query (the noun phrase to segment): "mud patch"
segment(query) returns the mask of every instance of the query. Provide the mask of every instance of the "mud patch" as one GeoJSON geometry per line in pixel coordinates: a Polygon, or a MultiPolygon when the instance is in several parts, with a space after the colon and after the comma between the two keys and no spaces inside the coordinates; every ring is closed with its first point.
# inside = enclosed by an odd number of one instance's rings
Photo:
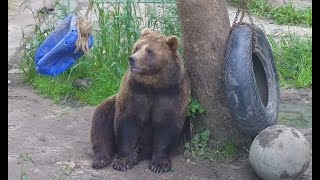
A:
{"type": "Polygon", "coordinates": [[[303,116],[300,112],[279,112],[278,117],[278,124],[289,126],[293,127],[298,128],[308,127],[308,122],[306,122],[303,116]]]}
{"type": "Polygon", "coordinates": [[[270,147],[273,141],[279,137],[279,136],[283,131],[280,129],[276,131],[271,131],[277,127],[271,127],[268,129],[263,131],[259,134],[257,138],[259,141],[259,145],[264,148],[269,147],[270,147]]]}
{"type": "Polygon", "coordinates": [[[295,133],[295,129],[292,128],[291,130],[293,135],[294,136],[298,138],[300,138],[300,137],[296,131],[295,133]]]}
{"type": "Polygon", "coordinates": [[[290,177],[290,175],[286,172],[288,171],[283,171],[280,176],[280,179],[289,179],[290,177]]]}
{"type": "Polygon", "coordinates": [[[281,89],[280,92],[280,103],[301,104],[311,104],[312,102],[312,89],[310,88],[298,89],[290,88],[288,89],[281,89]]]}
{"type": "Polygon", "coordinates": [[[282,141],[279,145],[279,149],[283,149],[283,146],[282,141]]]}
{"type": "Polygon", "coordinates": [[[300,178],[307,169],[309,165],[310,161],[310,160],[306,162],[303,166],[302,170],[298,173],[297,173],[293,179],[296,179],[300,178]]]}
{"type": "Polygon", "coordinates": [[[303,177],[303,174],[306,170],[307,169],[310,162],[310,160],[306,162],[303,166],[301,170],[302,171],[298,171],[300,172],[294,174],[290,176],[290,175],[287,171],[283,171],[280,176],[280,179],[295,179],[293,180],[299,179],[302,175],[303,177]]]}

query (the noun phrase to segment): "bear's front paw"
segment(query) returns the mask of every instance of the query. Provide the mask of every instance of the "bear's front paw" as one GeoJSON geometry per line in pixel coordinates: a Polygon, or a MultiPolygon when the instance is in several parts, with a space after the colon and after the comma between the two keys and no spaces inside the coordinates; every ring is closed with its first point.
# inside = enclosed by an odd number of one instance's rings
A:
{"type": "Polygon", "coordinates": [[[104,155],[95,155],[94,160],[93,158],[92,168],[97,169],[98,169],[102,168],[106,166],[110,163],[111,163],[111,158],[108,157],[104,155]]]}
{"type": "Polygon", "coordinates": [[[171,161],[169,158],[154,158],[154,160],[153,158],[149,164],[149,169],[154,172],[159,173],[166,172],[170,171],[172,166],[171,161]]]}
{"type": "Polygon", "coordinates": [[[131,158],[122,157],[118,157],[120,158],[115,159],[112,164],[113,168],[119,171],[125,171],[133,167],[134,163],[134,161],[132,160],[129,159],[131,158]]]}

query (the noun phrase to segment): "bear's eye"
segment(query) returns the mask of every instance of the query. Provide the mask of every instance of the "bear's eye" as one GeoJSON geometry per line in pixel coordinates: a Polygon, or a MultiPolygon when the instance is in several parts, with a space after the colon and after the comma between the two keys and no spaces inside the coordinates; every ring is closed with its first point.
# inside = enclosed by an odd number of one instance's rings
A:
{"type": "Polygon", "coordinates": [[[146,49],[147,54],[149,55],[153,55],[154,54],[152,50],[148,49],[146,49]]]}
{"type": "Polygon", "coordinates": [[[138,46],[136,48],[135,46],[134,53],[140,49],[138,46]]]}

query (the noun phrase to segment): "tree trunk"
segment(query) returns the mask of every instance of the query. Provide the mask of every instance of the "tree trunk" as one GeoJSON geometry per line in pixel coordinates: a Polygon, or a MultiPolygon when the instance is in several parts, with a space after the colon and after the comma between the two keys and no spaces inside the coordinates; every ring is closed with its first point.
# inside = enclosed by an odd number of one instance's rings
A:
{"type": "Polygon", "coordinates": [[[238,145],[249,142],[249,138],[238,131],[231,118],[228,107],[225,90],[224,81],[224,54],[226,45],[230,31],[230,23],[226,4],[225,0],[177,0],[177,5],[180,17],[182,32],[182,39],[184,51],[184,58],[186,62],[187,71],[190,76],[192,96],[196,98],[206,110],[206,113],[199,118],[211,131],[211,138],[216,142],[223,142],[227,138],[233,140],[238,145]]]}

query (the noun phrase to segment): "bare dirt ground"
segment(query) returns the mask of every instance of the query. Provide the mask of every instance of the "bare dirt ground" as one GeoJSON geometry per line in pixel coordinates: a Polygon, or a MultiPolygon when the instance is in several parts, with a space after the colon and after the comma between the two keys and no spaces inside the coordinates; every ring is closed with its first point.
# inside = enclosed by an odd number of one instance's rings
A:
{"type": "Polygon", "coordinates": [[[312,0],[273,0],[267,0],[267,2],[272,3],[270,4],[274,7],[278,7],[290,4],[290,2],[291,1],[291,3],[292,3],[294,7],[299,8],[303,8],[309,6],[313,5],[312,4],[312,0]]]}
{"type": "MultiPolygon", "coordinates": [[[[89,135],[90,123],[94,107],[82,107],[76,108],[68,106],[60,106],[36,94],[33,89],[20,83],[17,73],[8,76],[12,81],[9,86],[8,133],[8,149],[9,179],[20,179],[21,175],[25,172],[30,179],[53,179],[57,178],[68,179],[171,179],[217,179],[252,180],[259,179],[255,174],[248,161],[248,154],[244,152],[234,159],[228,162],[211,162],[203,163],[189,162],[185,157],[181,156],[176,157],[173,161],[173,166],[174,172],[159,175],[152,172],[147,169],[147,161],[142,162],[137,166],[126,172],[119,172],[113,169],[109,166],[101,170],[93,170],[91,167],[91,161],[92,153],[89,141],[89,135]]],[[[312,128],[299,129],[305,136],[308,140],[312,149],[312,128]]],[[[302,179],[312,179],[312,162],[302,179]]],[[[282,95],[283,103],[292,103],[285,99],[294,96],[282,95]]],[[[305,103],[300,101],[294,101],[294,103],[305,103]]],[[[305,92],[298,94],[303,97],[305,92]]]]}
{"type": "MultiPolygon", "coordinates": [[[[8,71],[8,106],[8,179],[12,180],[21,179],[27,177],[32,180],[55,179],[116,179],[136,180],[145,179],[191,179],[204,180],[208,179],[227,180],[255,180],[259,179],[252,169],[248,160],[248,153],[244,150],[235,158],[226,162],[207,162],[203,163],[190,161],[183,156],[178,156],[173,159],[173,171],[168,173],[160,174],[155,174],[147,169],[148,161],[140,162],[138,165],[126,172],[121,172],[114,170],[109,166],[100,170],[95,170],[91,168],[91,162],[92,152],[89,139],[89,134],[91,119],[94,107],[84,106],[59,105],[55,104],[50,100],[36,94],[32,88],[22,83],[18,73],[11,70],[17,68],[18,56],[20,46],[17,40],[22,37],[16,33],[18,33],[19,28],[25,27],[27,23],[32,23],[32,18],[25,14],[12,12],[9,22],[9,28],[12,28],[8,38],[9,42],[9,49],[8,66],[10,73],[8,71]]],[[[311,108],[312,104],[312,89],[306,89],[299,90],[295,89],[288,89],[286,90],[281,90],[281,102],[280,113],[286,113],[301,114],[304,124],[298,128],[305,136],[310,144],[310,148],[312,148],[312,125],[311,121],[312,115],[311,108]]],[[[312,180],[312,160],[310,165],[301,180],[312,180]]]]}

